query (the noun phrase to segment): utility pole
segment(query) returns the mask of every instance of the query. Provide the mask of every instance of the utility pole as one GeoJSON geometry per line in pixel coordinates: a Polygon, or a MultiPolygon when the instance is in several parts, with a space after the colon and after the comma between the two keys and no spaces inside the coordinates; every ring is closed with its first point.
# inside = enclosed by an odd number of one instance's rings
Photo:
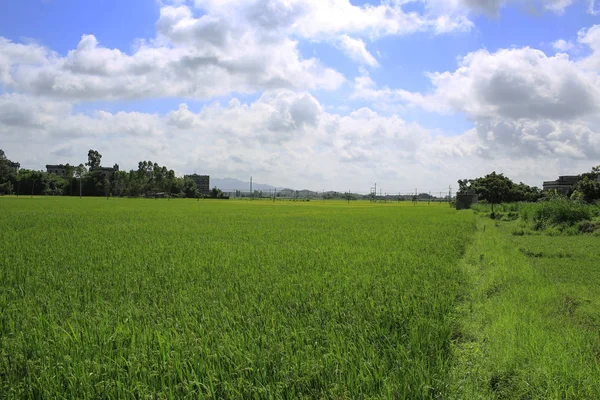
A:
{"type": "Polygon", "coordinates": [[[252,175],[250,178],[250,195],[252,199],[253,197],[252,182],[252,175]]]}
{"type": "Polygon", "coordinates": [[[374,202],[376,202],[377,198],[376,200],[377,189],[376,191],[377,185],[375,182],[374,189],[374,202]]]}
{"type": "Polygon", "coordinates": [[[451,189],[451,185],[449,185],[449,203],[451,203],[451,196],[452,198],[451,192],[452,194],[451,189]]]}

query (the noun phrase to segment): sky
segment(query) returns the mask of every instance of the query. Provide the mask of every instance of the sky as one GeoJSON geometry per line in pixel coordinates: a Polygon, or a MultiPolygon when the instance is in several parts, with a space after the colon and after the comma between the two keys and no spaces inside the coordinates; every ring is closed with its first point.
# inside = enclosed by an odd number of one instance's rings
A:
{"type": "Polygon", "coordinates": [[[89,148],[101,152],[103,165],[119,164],[122,170],[136,168],[139,160],[150,160],[174,169],[179,176],[194,172],[220,178],[227,177],[301,189],[367,192],[375,185],[387,193],[441,192],[457,186],[457,180],[500,171],[515,181],[537,186],[558,176],[587,172],[600,161],[600,6],[591,0],[191,0],[0,0],[0,148],[23,168],[43,170],[46,164],[86,162],[89,148]]]}

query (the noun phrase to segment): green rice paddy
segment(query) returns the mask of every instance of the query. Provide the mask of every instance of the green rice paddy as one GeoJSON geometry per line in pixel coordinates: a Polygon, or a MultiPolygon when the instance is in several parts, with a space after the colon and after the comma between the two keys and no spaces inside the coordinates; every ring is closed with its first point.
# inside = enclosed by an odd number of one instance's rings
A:
{"type": "Polygon", "coordinates": [[[444,204],[310,202],[220,201],[77,198],[9,198],[0,198],[0,398],[160,398],[271,399],[320,398],[351,399],[374,398],[584,398],[598,393],[598,349],[597,286],[600,281],[594,256],[586,256],[594,238],[572,244],[560,253],[556,243],[546,245],[543,237],[516,237],[505,227],[483,222],[470,211],[458,212],[444,204]],[[543,265],[543,257],[531,258],[539,245],[543,254],[567,254],[571,273],[563,271],[558,256],[543,265]]]}

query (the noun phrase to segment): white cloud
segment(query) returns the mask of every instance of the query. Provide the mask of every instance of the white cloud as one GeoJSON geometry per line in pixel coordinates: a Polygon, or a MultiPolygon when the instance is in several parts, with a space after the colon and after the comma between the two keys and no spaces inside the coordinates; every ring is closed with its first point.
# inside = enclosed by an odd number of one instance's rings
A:
{"type": "Polygon", "coordinates": [[[279,88],[302,90],[337,89],[345,80],[341,74],[323,65],[315,58],[303,58],[298,49],[298,40],[322,40],[337,46],[351,59],[363,65],[378,66],[377,60],[367,51],[363,38],[375,39],[387,35],[399,35],[428,30],[439,33],[470,29],[472,23],[462,16],[431,15],[403,11],[402,2],[386,2],[379,5],[354,6],[347,0],[256,0],[248,1],[236,0],[218,1],[202,0],[194,3],[202,11],[198,17],[188,5],[162,6],[156,26],[157,36],[148,40],[139,40],[136,50],[129,54],[117,49],[105,48],[93,34],[83,35],[77,47],[63,56],[35,44],[18,44],[0,37],[0,82],[10,90],[77,101],[169,97],[205,99],[234,92],[250,93],[279,88]]]}
{"type": "Polygon", "coordinates": [[[359,39],[354,39],[346,35],[341,35],[338,41],[338,45],[347,56],[351,59],[360,64],[364,64],[373,67],[378,67],[379,64],[372,54],[368,52],[363,41],[359,39]]]}
{"type": "Polygon", "coordinates": [[[471,119],[489,118],[570,120],[595,114],[599,111],[600,89],[600,81],[597,73],[584,68],[582,63],[572,61],[565,53],[548,57],[542,51],[527,48],[502,49],[493,54],[485,50],[480,50],[464,56],[455,71],[438,72],[428,74],[433,87],[432,93],[423,94],[385,88],[381,89],[374,89],[374,83],[367,77],[360,78],[355,85],[355,96],[371,99],[379,97],[392,101],[413,103],[429,111],[446,112],[448,109],[463,113],[471,119]]]}
{"type": "Polygon", "coordinates": [[[473,23],[461,15],[450,16],[446,19],[437,19],[441,15],[423,14],[404,11],[403,6],[412,1],[384,1],[377,5],[366,4],[362,6],[354,5],[348,0],[199,0],[195,0],[195,6],[206,11],[211,15],[219,15],[239,21],[248,21],[272,31],[282,29],[296,36],[313,39],[334,39],[341,34],[356,35],[373,38],[389,35],[402,35],[420,31],[447,32],[451,30],[469,30],[473,23]]]}
{"type": "Polygon", "coordinates": [[[483,49],[464,56],[457,71],[429,74],[435,90],[432,96],[440,98],[453,109],[464,113],[471,118],[492,117],[513,118],[546,118],[554,120],[562,120],[576,118],[597,112],[600,95],[600,83],[597,74],[585,70],[563,53],[548,57],[541,51],[529,48],[503,49],[493,54],[483,49]]]}
{"type": "Polygon", "coordinates": [[[14,65],[36,63],[41,63],[45,61],[49,58],[53,58],[54,54],[46,52],[48,51],[41,46],[34,44],[20,44],[14,43],[3,37],[0,37],[0,83],[9,84],[14,83],[11,74],[11,69],[14,65]]]}
{"type": "Polygon", "coordinates": [[[236,25],[235,21],[206,15],[195,19],[187,6],[175,7],[168,6],[161,9],[161,16],[157,24],[158,38],[152,41],[142,41],[131,55],[118,50],[102,47],[94,35],[83,35],[77,47],[63,57],[39,46],[13,43],[0,37],[0,83],[14,91],[74,100],[118,99],[164,97],[209,98],[235,92],[254,92],[276,88],[309,89],[335,89],[344,81],[344,77],[333,69],[325,67],[315,58],[304,59],[298,51],[297,42],[285,36],[272,36],[248,26],[236,25]]]}
{"type": "Polygon", "coordinates": [[[567,41],[563,39],[560,39],[553,42],[552,45],[555,50],[562,52],[568,52],[576,48],[576,45],[570,41],[567,41]]]}
{"type": "Polygon", "coordinates": [[[491,16],[497,16],[502,8],[511,5],[519,6],[529,12],[551,12],[559,14],[563,13],[566,8],[572,4],[573,0],[425,0],[425,3],[432,9],[439,13],[454,15],[457,14],[485,14],[491,16]]]}
{"type": "Polygon", "coordinates": [[[414,123],[408,123],[397,115],[385,116],[367,107],[355,110],[344,116],[329,112],[309,93],[275,89],[265,93],[253,103],[243,103],[234,98],[226,104],[214,103],[194,112],[185,104],[164,115],[127,112],[111,113],[99,110],[89,114],[77,114],[65,103],[18,95],[0,95],[0,110],[11,110],[0,114],[0,136],[3,140],[3,148],[10,158],[20,162],[24,168],[42,168],[47,163],[65,163],[78,164],[84,160],[89,148],[99,149],[106,164],[118,163],[124,168],[135,168],[139,160],[152,160],[173,168],[180,174],[197,171],[219,177],[229,176],[242,179],[252,174],[255,180],[297,188],[368,191],[375,181],[387,192],[408,192],[417,187],[423,190],[443,190],[461,178],[476,176],[495,170],[508,173],[514,179],[536,184],[554,174],[587,170],[599,156],[600,134],[577,122],[565,122],[478,120],[475,128],[457,136],[449,137],[434,133],[414,123]],[[544,165],[543,169],[532,167],[544,165]]]}
{"type": "Polygon", "coordinates": [[[401,89],[390,89],[389,87],[377,88],[375,82],[371,79],[369,75],[365,74],[355,78],[353,98],[366,100],[370,101],[379,108],[391,110],[401,108],[405,105],[410,106],[417,106],[427,111],[442,113],[451,113],[451,108],[448,104],[438,97],[426,95],[401,89]]]}
{"type": "MultiPolygon", "coordinates": [[[[432,90],[422,93],[377,86],[362,66],[378,67],[378,61],[367,49],[367,44],[384,36],[424,32],[443,33],[470,30],[473,25],[469,17],[478,13],[496,15],[509,3],[560,14],[571,1],[427,0],[423,12],[405,12],[408,0],[389,0],[377,5],[354,6],[349,0],[195,0],[196,10],[183,1],[161,8],[156,37],[139,41],[133,53],[104,47],[94,35],[84,35],[76,48],[62,55],[36,44],[19,44],[0,37],[0,84],[13,94],[0,94],[0,135],[4,149],[25,167],[41,168],[46,162],[80,163],[90,147],[99,149],[107,162],[133,168],[140,159],[151,159],[183,172],[202,171],[212,175],[244,178],[251,171],[257,180],[300,188],[367,191],[375,181],[392,191],[405,190],[427,182],[428,189],[444,188],[461,178],[480,175],[495,170],[536,185],[553,174],[585,171],[600,158],[600,83],[600,28],[595,26],[578,32],[577,43],[590,49],[592,54],[574,62],[566,53],[550,56],[529,47],[473,52],[463,57],[455,70],[428,74],[432,90]],[[297,43],[308,40],[329,43],[361,66],[362,76],[355,79],[353,97],[368,100],[372,105],[339,115],[322,105],[309,91],[338,89],[346,78],[314,58],[303,58],[297,43]],[[74,113],[72,105],[79,101],[153,98],[207,99],[232,93],[262,93],[258,100],[245,104],[234,98],[226,104],[213,103],[197,111],[185,103],[165,115],[97,110],[90,114],[74,113]],[[461,113],[474,123],[472,130],[450,138],[403,120],[395,111],[414,106],[435,113],[461,113]]],[[[553,44],[561,52],[572,50],[573,42],[559,40],[553,44]]]]}
{"type": "Polygon", "coordinates": [[[494,53],[484,50],[470,53],[461,59],[456,70],[428,74],[432,85],[432,91],[428,93],[409,92],[402,89],[376,88],[375,84],[367,75],[356,80],[354,96],[383,104],[383,108],[395,105],[399,108],[417,106],[427,111],[441,113],[453,112],[462,114],[474,122],[479,145],[478,155],[491,159],[502,157],[561,157],[571,159],[598,160],[600,153],[600,82],[597,68],[599,59],[596,52],[600,29],[593,27],[579,33],[579,42],[588,45],[593,50],[590,56],[579,61],[572,61],[566,54],[546,55],[541,51],[526,47],[520,48],[502,49],[494,53]]]}
{"type": "MultiPolygon", "coordinates": [[[[100,110],[87,115],[74,113],[71,109],[53,101],[6,95],[0,96],[0,105],[13,111],[9,114],[0,114],[0,135],[3,139],[3,148],[11,158],[21,162],[23,168],[42,168],[47,163],[62,163],[80,164],[90,148],[96,148],[103,154],[107,164],[118,163],[125,168],[135,168],[138,161],[150,159],[175,169],[180,173],[202,171],[215,176],[245,178],[250,171],[258,180],[300,188],[327,189],[368,191],[373,179],[399,191],[398,182],[412,186],[416,180],[432,176],[435,165],[428,163],[422,165],[423,172],[415,172],[425,156],[436,158],[434,153],[441,149],[446,153],[450,147],[463,145],[446,139],[446,146],[437,146],[436,141],[442,140],[416,124],[409,124],[396,116],[383,116],[367,108],[356,110],[345,116],[327,112],[310,93],[285,90],[267,91],[253,103],[242,103],[235,98],[225,105],[214,103],[194,112],[185,103],[165,115],[138,113],[110,113],[100,110]],[[29,117],[16,120],[10,116],[14,113],[29,117]],[[43,121],[43,124],[31,125],[30,120],[43,121]],[[46,116],[46,110],[53,110],[51,119],[46,116]]],[[[437,184],[444,186],[456,177],[441,175],[431,181],[430,189],[437,184]]],[[[452,153],[461,157],[473,154],[475,147],[457,149],[452,153]]]]}

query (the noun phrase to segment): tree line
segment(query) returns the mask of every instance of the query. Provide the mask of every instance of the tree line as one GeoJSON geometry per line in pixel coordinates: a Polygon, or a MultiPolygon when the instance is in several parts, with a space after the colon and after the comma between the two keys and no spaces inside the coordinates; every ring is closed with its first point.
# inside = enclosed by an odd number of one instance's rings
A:
{"type": "MultiPolygon", "coordinates": [[[[18,173],[11,166],[11,162],[0,148],[0,194],[35,195],[100,196],[124,196],[135,197],[147,195],[155,196],[159,194],[172,197],[185,197],[196,198],[202,195],[193,179],[176,177],[174,171],[151,161],[139,161],[138,168],[122,172],[117,164],[112,167],[116,170],[112,173],[111,179],[107,179],[100,169],[102,155],[95,150],[89,150],[87,163],[74,166],[67,164],[61,167],[65,172],[64,177],[60,175],[37,170],[21,169],[18,173]]],[[[214,197],[222,197],[222,192],[215,187],[209,194],[214,197]]]]}
{"type": "MultiPolygon", "coordinates": [[[[471,191],[479,195],[479,200],[484,200],[492,204],[516,202],[534,202],[549,196],[557,196],[557,193],[546,193],[537,187],[532,187],[521,182],[517,184],[501,173],[499,174],[494,171],[486,176],[473,179],[468,179],[458,180],[459,187],[458,194],[465,194],[471,191]]],[[[580,180],[563,195],[574,200],[579,200],[589,203],[597,202],[600,198],[600,182],[597,180],[600,175],[600,166],[596,166],[589,172],[583,173],[579,175],[580,180]]]]}

